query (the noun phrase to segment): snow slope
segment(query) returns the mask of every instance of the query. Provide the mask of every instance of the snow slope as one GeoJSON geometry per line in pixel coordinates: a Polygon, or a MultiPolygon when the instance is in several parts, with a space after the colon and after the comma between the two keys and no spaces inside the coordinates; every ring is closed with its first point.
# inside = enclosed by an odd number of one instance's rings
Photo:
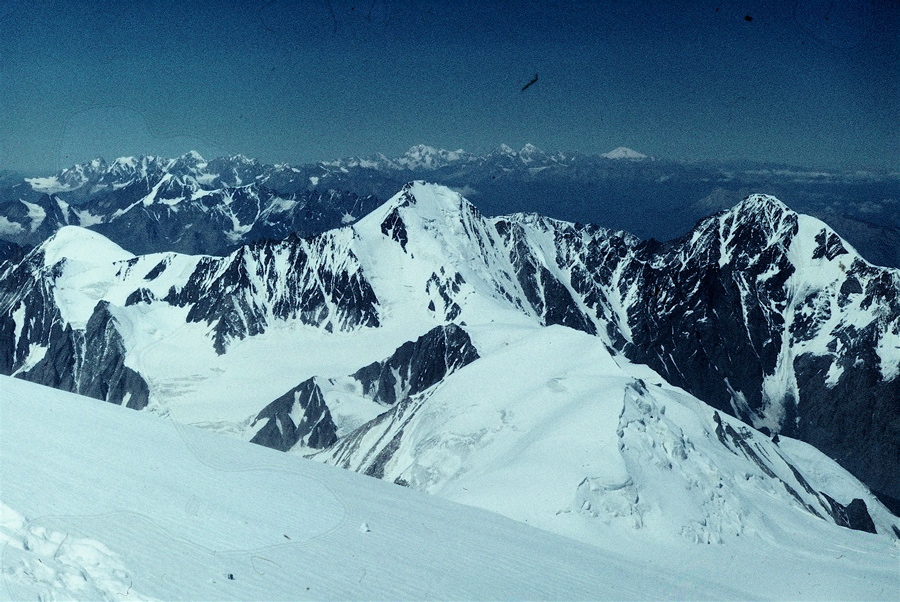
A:
{"type": "Polygon", "coordinates": [[[898,549],[884,538],[841,529],[824,544],[799,531],[778,542],[735,541],[726,548],[662,542],[642,548],[640,557],[618,551],[632,546],[613,532],[601,546],[587,545],[488,513],[312,462],[108,404],[0,376],[0,542],[3,546],[0,597],[12,599],[635,599],[692,598],[890,599],[896,596],[898,549]]]}
{"type": "Polygon", "coordinates": [[[800,526],[829,538],[835,533],[830,498],[847,507],[855,498],[864,501],[879,533],[895,540],[899,522],[860,484],[830,459],[817,459],[798,442],[790,442],[797,458],[778,443],[670,385],[652,370],[613,356],[598,338],[561,326],[513,330],[505,326],[487,325],[468,328],[481,357],[449,375],[432,388],[401,401],[383,414],[312,457],[500,514],[599,546],[615,532],[639,549],[651,540],[677,538],[700,543],[728,544],[738,538],[777,541],[800,526]],[[815,466],[813,477],[806,478],[806,463],[815,466]]]}

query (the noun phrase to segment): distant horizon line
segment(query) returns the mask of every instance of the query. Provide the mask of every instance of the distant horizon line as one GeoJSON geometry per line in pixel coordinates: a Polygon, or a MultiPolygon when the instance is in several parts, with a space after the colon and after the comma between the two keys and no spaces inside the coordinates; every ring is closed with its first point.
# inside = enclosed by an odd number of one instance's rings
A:
{"type": "Polygon", "coordinates": [[[107,165],[111,165],[123,159],[149,158],[172,161],[188,156],[195,155],[206,162],[222,159],[242,158],[267,166],[309,166],[356,160],[386,159],[392,161],[407,158],[415,150],[428,150],[437,153],[464,154],[475,159],[488,157],[502,151],[508,154],[521,154],[527,152],[538,152],[549,155],[563,155],[602,158],[615,161],[653,162],[723,166],[754,166],[770,168],[792,168],[806,171],[869,172],[887,175],[900,175],[900,167],[877,167],[869,165],[849,163],[843,166],[808,165],[780,160],[768,160],[744,158],[692,159],[661,157],[645,154],[630,147],[622,145],[603,153],[596,153],[577,150],[547,150],[530,143],[517,150],[504,142],[485,152],[469,151],[462,148],[451,149],[419,143],[413,145],[402,154],[392,156],[382,152],[364,155],[360,154],[310,161],[265,161],[242,153],[220,154],[209,159],[194,149],[173,156],[153,153],[127,154],[108,159],[102,155],[96,155],[86,160],[73,162],[58,168],[19,168],[7,169],[0,165],[0,177],[32,177],[51,176],[76,167],[89,164],[99,160],[107,165]]]}

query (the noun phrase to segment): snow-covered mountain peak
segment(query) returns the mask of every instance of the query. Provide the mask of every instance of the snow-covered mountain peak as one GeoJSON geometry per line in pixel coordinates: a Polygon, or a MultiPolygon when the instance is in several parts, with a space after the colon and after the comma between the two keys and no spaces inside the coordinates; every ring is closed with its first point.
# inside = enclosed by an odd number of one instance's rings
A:
{"type": "Polygon", "coordinates": [[[522,162],[528,164],[546,157],[546,154],[541,149],[530,143],[528,143],[517,153],[522,162]]]}
{"type": "Polygon", "coordinates": [[[771,215],[780,214],[787,212],[792,212],[790,208],[773,195],[759,193],[755,194],[751,194],[733,208],[732,211],[743,213],[750,213],[771,215]]]}
{"type": "Polygon", "coordinates": [[[197,171],[201,170],[207,166],[206,160],[196,151],[190,151],[172,160],[167,167],[169,171],[174,172],[182,170],[193,171],[197,171]]]}
{"type": "Polygon", "coordinates": [[[471,159],[471,154],[461,149],[450,151],[421,144],[412,147],[401,157],[396,160],[396,164],[407,169],[436,169],[444,166],[463,161],[467,161],[471,159]]]}
{"type": "Polygon", "coordinates": [[[603,158],[618,160],[618,159],[637,160],[646,159],[647,155],[644,154],[624,146],[621,146],[601,155],[603,158]]]}
{"type": "Polygon", "coordinates": [[[502,313],[506,320],[532,320],[531,313],[521,300],[524,296],[518,284],[506,250],[494,226],[472,205],[458,193],[444,186],[417,181],[406,184],[397,195],[353,226],[356,237],[355,251],[372,283],[386,316],[393,315],[403,320],[418,319],[435,324],[463,320],[469,323],[489,321],[502,313]]]}
{"type": "Polygon", "coordinates": [[[133,169],[137,166],[139,159],[134,156],[125,156],[117,158],[115,161],[114,159],[112,166],[117,166],[121,168],[129,168],[133,169]]]}
{"type": "Polygon", "coordinates": [[[448,213],[457,214],[464,208],[470,211],[477,211],[474,206],[459,194],[448,187],[420,180],[411,182],[404,186],[400,193],[394,197],[399,206],[415,206],[417,212],[424,217],[433,219],[439,215],[444,215],[448,213]]]}
{"type": "Polygon", "coordinates": [[[131,259],[135,256],[102,235],[91,230],[77,226],[64,226],[42,244],[36,251],[43,254],[44,266],[51,266],[64,259],[79,262],[101,264],[131,259]]]}
{"type": "Polygon", "coordinates": [[[53,176],[45,177],[26,178],[25,182],[29,184],[34,191],[49,194],[75,190],[97,178],[109,168],[104,158],[98,157],[86,163],[76,165],[62,170],[53,176]]]}
{"type": "Polygon", "coordinates": [[[258,160],[254,158],[249,158],[244,155],[239,153],[239,154],[227,157],[227,160],[237,163],[245,165],[252,165],[259,164],[258,160]]]}
{"type": "Polygon", "coordinates": [[[103,172],[102,176],[103,180],[108,180],[113,187],[122,187],[135,178],[144,178],[149,176],[151,172],[160,170],[160,159],[154,156],[142,155],[137,157],[133,156],[123,157],[118,158],[103,172]]]}
{"type": "Polygon", "coordinates": [[[188,160],[193,161],[199,163],[205,162],[205,160],[199,152],[191,150],[178,157],[178,159],[187,161],[188,160]]]}
{"type": "Polygon", "coordinates": [[[734,252],[756,258],[763,249],[777,243],[786,247],[797,233],[798,215],[775,197],[767,194],[752,194],[729,210],[719,215],[717,225],[722,242],[726,246],[725,257],[734,252]]]}

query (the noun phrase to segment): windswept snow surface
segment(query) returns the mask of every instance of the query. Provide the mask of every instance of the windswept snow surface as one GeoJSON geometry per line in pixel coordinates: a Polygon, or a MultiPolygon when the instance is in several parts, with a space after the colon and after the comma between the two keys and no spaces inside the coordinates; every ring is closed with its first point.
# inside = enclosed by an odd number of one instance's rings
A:
{"type": "Polygon", "coordinates": [[[492,514],[320,464],[118,407],[6,377],[0,377],[0,496],[0,543],[3,547],[0,596],[11,599],[545,599],[781,598],[890,599],[897,595],[897,549],[887,539],[841,529],[822,546],[798,531],[780,543],[762,546],[755,540],[727,547],[663,544],[644,548],[639,557],[617,552],[631,546],[613,532],[603,546],[587,545],[492,514]]]}

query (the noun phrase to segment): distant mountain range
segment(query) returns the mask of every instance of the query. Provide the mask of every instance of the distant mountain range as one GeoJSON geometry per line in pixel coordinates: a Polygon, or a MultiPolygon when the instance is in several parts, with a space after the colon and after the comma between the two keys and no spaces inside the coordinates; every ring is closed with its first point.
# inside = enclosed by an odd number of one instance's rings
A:
{"type": "Polygon", "coordinates": [[[794,209],[823,219],[875,265],[900,267],[900,176],[888,173],[797,170],[786,166],[685,163],[656,160],[624,146],[599,156],[545,152],[530,144],[517,151],[504,145],[485,155],[443,150],[419,144],[400,157],[349,158],[306,165],[267,165],[239,156],[205,160],[193,151],[175,159],[142,156],[116,159],[111,164],[99,159],[60,171],[53,176],[18,179],[7,176],[0,182],[0,239],[26,247],[37,245],[65,224],[92,228],[134,253],[173,251],[221,256],[248,242],[297,234],[305,237],[358,219],[392,196],[407,182],[422,179],[446,185],[466,195],[487,215],[501,215],[517,211],[530,211],[569,221],[600,224],[647,238],[666,240],[676,237],[707,215],[732,206],[752,192],[764,191],[783,199],[794,209]]]}

